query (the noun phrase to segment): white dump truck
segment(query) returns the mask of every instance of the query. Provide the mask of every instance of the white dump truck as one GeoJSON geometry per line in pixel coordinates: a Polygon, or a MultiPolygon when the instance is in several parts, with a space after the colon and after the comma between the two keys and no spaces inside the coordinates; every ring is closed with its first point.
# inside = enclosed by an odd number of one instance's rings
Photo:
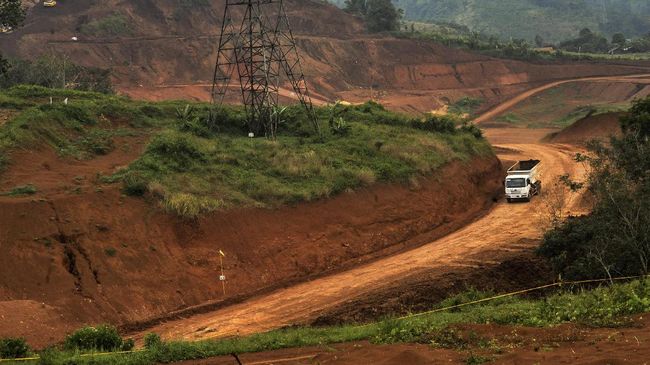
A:
{"type": "Polygon", "coordinates": [[[508,202],[511,202],[515,200],[521,200],[530,201],[534,195],[540,194],[542,188],[541,177],[541,160],[524,160],[518,162],[508,169],[505,181],[505,194],[508,202]]]}

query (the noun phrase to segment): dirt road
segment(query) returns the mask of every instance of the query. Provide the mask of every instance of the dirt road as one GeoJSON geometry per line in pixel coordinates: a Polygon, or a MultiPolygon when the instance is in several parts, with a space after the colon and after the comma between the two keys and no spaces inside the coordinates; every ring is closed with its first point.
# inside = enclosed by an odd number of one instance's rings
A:
{"type": "MultiPolygon", "coordinates": [[[[489,214],[473,223],[441,239],[412,250],[358,267],[348,271],[306,282],[215,311],[161,324],[146,331],[159,333],[166,339],[195,340],[256,333],[291,325],[307,323],[315,319],[318,315],[342,304],[376,291],[388,285],[398,283],[402,277],[419,272],[436,270],[447,272],[480,264],[467,259],[483,251],[499,249],[505,251],[524,249],[519,242],[525,239],[538,239],[541,235],[537,213],[543,211],[543,200],[539,197],[529,204],[515,204],[497,203],[489,214]]],[[[535,157],[544,161],[544,179],[548,182],[555,181],[559,175],[569,173],[577,177],[585,172],[572,159],[577,150],[575,146],[552,144],[542,144],[538,142],[546,131],[512,129],[488,130],[487,136],[496,147],[502,160],[507,161],[535,157]]],[[[490,111],[488,116],[479,118],[479,122],[484,121],[531,95],[552,86],[544,86],[528,92],[490,111]]],[[[577,205],[569,208],[575,211],[579,209],[577,205]]],[[[135,336],[140,339],[144,332],[135,336]]],[[[568,81],[550,84],[557,85],[568,81]]]]}
{"type": "MultiPolygon", "coordinates": [[[[469,261],[465,258],[485,249],[492,249],[501,246],[503,250],[518,250],[516,242],[524,238],[538,238],[542,234],[537,226],[535,213],[542,205],[541,199],[536,199],[530,204],[507,204],[502,202],[496,205],[488,215],[472,224],[441,239],[412,250],[368,264],[348,271],[307,282],[216,311],[181,320],[164,323],[148,330],[162,334],[163,338],[194,340],[236,335],[246,335],[291,325],[310,322],[323,312],[394,282],[407,274],[411,275],[420,270],[431,270],[435,268],[445,271],[477,264],[469,261]]],[[[564,173],[580,174],[579,166],[572,161],[575,150],[567,145],[509,144],[501,146],[508,152],[500,157],[509,160],[530,157],[541,158],[545,163],[545,179],[549,181],[564,173]]]]}
{"type": "MultiPolygon", "coordinates": [[[[529,204],[497,204],[487,216],[441,239],[412,250],[358,267],[348,271],[296,285],[219,310],[161,324],[149,330],[162,334],[164,338],[194,340],[255,333],[291,325],[310,322],[324,312],[399,282],[405,276],[438,270],[442,273],[478,265],[485,262],[474,262],[466,258],[479,256],[482,251],[509,251],[527,249],[520,242],[525,239],[538,239],[541,235],[538,213],[543,212],[544,204],[540,197],[529,204]]],[[[572,159],[578,148],[569,145],[543,144],[538,141],[550,130],[488,129],[485,134],[497,149],[500,158],[505,161],[537,157],[544,161],[544,178],[547,183],[557,180],[557,176],[568,173],[578,176],[585,172],[572,159]]],[[[528,91],[494,108],[476,119],[477,124],[488,121],[529,97],[544,90],[566,83],[578,81],[624,81],[645,79],[650,75],[633,75],[622,77],[594,77],[572,80],[557,81],[528,91]]],[[[577,204],[571,208],[575,214],[580,208],[577,204]]]]}
{"type": "Polygon", "coordinates": [[[594,77],[571,79],[563,80],[550,83],[529,90],[503,103],[498,105],[475,119],[474,122],[478,124],[491,120],[517,105],[517,104],[530,97],[541,92],[566,83],[592,81],[609,81],[636,82],[649,83],[650,74],[635,74],[635,75],[604,77],[594,77]]]}

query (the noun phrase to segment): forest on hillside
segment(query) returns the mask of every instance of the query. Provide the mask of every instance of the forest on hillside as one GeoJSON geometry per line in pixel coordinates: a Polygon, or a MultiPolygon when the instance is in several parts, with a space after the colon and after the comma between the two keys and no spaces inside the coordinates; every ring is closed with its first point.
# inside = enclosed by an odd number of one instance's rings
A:
{"type": "MultiPolygon", "coordinates": [[[[587,28],[610,37],[616,33],[621,33],[630,38],[635,38],[650,32],[650,2],[646,0],[392,0],[396,7],[404,10],[404,19],[436,23],[452,23],[468,27],[473,31],[477,31],[498,36],[503,39],[520,38],[532,41],[539,36],[547,42],[557,43],[573,37],[582,29],[587,28]]],[[[330,0],[337,5],[344,6],[345,0],[330,0]]]]}

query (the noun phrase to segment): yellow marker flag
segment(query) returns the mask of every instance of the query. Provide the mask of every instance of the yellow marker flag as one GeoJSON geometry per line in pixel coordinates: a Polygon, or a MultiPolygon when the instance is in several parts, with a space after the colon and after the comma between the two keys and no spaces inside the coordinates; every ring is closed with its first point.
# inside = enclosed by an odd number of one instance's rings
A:
{"type": "Polygon", "coordinates": [[[219,254],[224,257],[226,256],[224,252],[221,250],[219,250],[219,254]]]}

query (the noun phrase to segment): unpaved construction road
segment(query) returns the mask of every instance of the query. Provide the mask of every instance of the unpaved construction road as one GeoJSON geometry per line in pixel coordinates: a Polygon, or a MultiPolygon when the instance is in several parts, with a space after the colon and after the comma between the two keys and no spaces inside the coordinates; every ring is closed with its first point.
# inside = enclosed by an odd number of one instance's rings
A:
{"type": "MultiPolygon", "coordinates": [[[[467,257],[483,257],[487,260],[499,260],[493,252],[531,249],[520,242],[526,239],[539,239],[542,233],[539,214],[545,210],[544,196],[535,198],[530,204],[509,204],[499,201],[487,215],[471,224],[443,238],[412,250],[379,260],[347,271],[313,280],[251,299],[235,305],[211,312],[163,323],[145,331],[158,333],[167,339],[195,340],[257,333],[292,325],[308,323],[323,313],[341,305],[400,282],[401,278],[421,272],[439,271],[444,273],[485,263],[473,261],[467,257]],[[484,251],[491,251],[493,256],[479,255],[484,251]]],[[[573,162],[573,157],[579,150],[576,146],[540,143],[544,130],[514,129],[488,129],[486,135],[496,147],[500,158],[505,161],[532,158],[542,159],[543,163],[543,177],[547,187],[560,176],[567,173],[578,177],[585,173],[582,166],[573,162]]],[[[625,78],[590,78],[557,82],[531,90],[493,109],[476,121],[480,122],[487,121],[535,93],[566,82],[579,81],[643,78],[650,75],[636,75],[625,78]]],[[[568,208],[574,212],[581,209],[577,203],[568,208]]],[[[141,338],[144,332],[134,337],[141,338]]]]}

